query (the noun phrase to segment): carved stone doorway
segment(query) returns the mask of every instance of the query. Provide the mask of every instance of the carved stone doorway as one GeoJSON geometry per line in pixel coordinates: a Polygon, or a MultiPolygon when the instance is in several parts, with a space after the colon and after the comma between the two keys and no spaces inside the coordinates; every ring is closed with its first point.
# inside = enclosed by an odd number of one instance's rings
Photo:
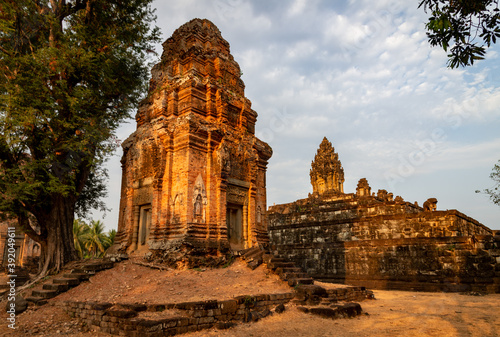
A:
{"type": "Polygon", "coordinates": [[[226,220],[228,232],[228,239],[232,249],[235,250],[240,250],[244,249],[243,224],[243,206],[235,204],[228,203],[226,209],[226,220]]]}
{"type": "Polygon", "coordinates": [[[146,245],[150,235],[151,224],[152,214],[152,210],[151,205],[144,205],[146,206],[141,206],[140,211],[138,238],[138,248],[139,248],[146,245]]]}

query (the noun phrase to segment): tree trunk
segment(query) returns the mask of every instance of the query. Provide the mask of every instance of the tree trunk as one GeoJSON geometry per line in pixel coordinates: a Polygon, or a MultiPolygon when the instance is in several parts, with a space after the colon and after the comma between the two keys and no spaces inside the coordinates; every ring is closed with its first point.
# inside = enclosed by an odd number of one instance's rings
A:
{"type": "Polygon", "coordinates": [[[39,275],[45,275],[50,272],[59,272],[65,264],[78,258],[74,245],[72,228],[73,226],[75,203],[71,197],[65,197],[58,195],[52,197],[52,208],[48,214],[48,217],[43,219],[37,219],[41,227],[46,229],[47,234],[45,240],[41,242],[41,253],[39,267],[39,275]]]}

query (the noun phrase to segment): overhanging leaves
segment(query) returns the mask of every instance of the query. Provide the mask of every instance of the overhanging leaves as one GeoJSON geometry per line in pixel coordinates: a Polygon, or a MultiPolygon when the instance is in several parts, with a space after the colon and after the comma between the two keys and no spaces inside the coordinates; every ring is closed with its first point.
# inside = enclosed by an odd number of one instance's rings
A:
{"type": "Polygon", "coordinates": [[[469,66],[474,64],[475,61],[484,59],[487,48],[496,43],[496,39],[500,37],[500,12],[498,4],[498,0],[424,0],[420,2],[419,7],[423,7],[425,11],[430,11],[431,15],[426,25],[429,42],[432,46],[440,46],[446,51],[451,47],[448,57],[448,66],[452,68],[469,66]]]}

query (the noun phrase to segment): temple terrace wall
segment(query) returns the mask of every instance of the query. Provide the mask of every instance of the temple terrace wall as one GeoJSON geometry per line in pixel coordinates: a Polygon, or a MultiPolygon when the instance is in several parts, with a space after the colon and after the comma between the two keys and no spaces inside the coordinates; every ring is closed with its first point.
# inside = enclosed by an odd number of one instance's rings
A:
{"type": "Polygon", "coordinates": [[[342,195],[331,201],[313,197],[288,204],[271,207],[268,214],[270,239],[274,253],[293,261],[311,276],[319,280],[363,286],[368,288],[437,291],[467,291],[500,292],[500,237],[494,236],[492,231],[475,220],[455,210],[426,212],[419,207],[407,202],[384,202],[374,197],[358,198],[354,195],[342,195]]]}

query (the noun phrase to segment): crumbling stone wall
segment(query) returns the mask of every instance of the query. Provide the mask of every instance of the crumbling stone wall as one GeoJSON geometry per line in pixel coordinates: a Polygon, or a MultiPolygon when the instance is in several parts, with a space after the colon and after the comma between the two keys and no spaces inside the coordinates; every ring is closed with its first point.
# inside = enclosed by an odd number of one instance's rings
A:
{"type": "Polygon", "coordinates": [[[72,316],[84,321],[89,327],[96,328],[103,332],[115,335],[126,336],[168,336],[218,327],[223,328],[231,326],[233,322],[255,320],[252,316],[264,315],[277,306],[287,303],[296,295],[293,291],[289,293],[267,294],[261,294],[253,296],[239,296],[233,299],[219,301],[215,300],[204,301],[146,305],[136,304],[118,304],[91,302],[85,302],[67,301],[62,304],[63,308],[72,316]]]}
{"type": "MultiPolygon", "coordinates": [[[[373,194],[366,178],[361,178],[358,183],[355,194],[344,194],[335,184],[321,185],[327,188],[319,192],[316,180],[311,179],[313,193],[307,198],[291,203],[271,206],[268,213],[270,243],[275,254],[294,262],[311,276],[322,280],[382,289],[399,289],[500,292],[500,237],[495,235],[492,230],[457,210],[436,211],[437,198],[429,198],[422,208],[382,189],[373,194]]],[[[311,177],[315,177],[327,167],[328,177],[343,177],[344,173],[338,157],[329,141],[324,138],[312,164],[311,177]]]]}
{"type": "Polygon", "coordinates": [[[486,227],[475,220],[455,210],[426,212],[412,203],[380,200],[376,197],[359,198],[351,194],[325,200],[313,197],[292,203],[270,207],[269,214],[269,236],[275,253],[293,261],[315,278],[327,281],[345,283],[380,289],[404,289],[458,291],[471,290],[493,292],[500,292],[500,240],[486,227]]]}

